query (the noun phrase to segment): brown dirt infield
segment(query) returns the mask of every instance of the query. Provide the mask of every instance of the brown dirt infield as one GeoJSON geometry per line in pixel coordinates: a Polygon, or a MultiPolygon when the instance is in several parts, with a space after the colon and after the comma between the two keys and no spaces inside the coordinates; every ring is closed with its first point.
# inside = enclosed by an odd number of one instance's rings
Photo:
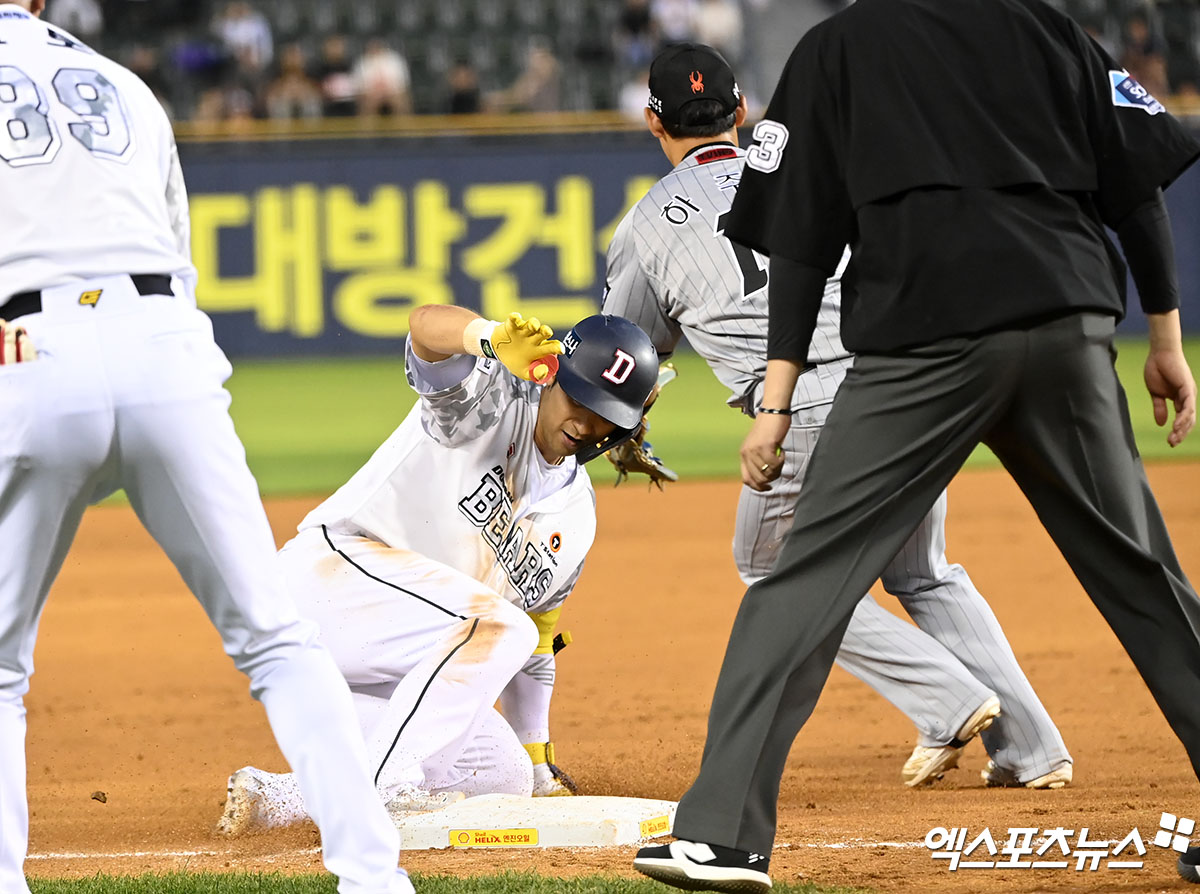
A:
{"type": "MultiPolygon", "coordinates": [[[[910,791],[899,784],[899,769],[913,744],[906,718],[857,681],[836,668],[819,707],[795,745],[783,786],[779,837],[771,868],[775,879],[851,884],[887,891],[1196,890],[1176,879],[1171,853],[1151,847],[1143,870],[949,871],[922,847],[892,848],[879,842],[919,842],[933,826],[989,827],[1000,836],[1017,826],[1092,828],[1092,838],[1122,836],[1135,826],[1152,838],[1162,811],[1197,817],[1200,797],[1186,758],[1126,656],[1068,571],[1016,488],[1001,471],[973,471],[960,476],[951,489],[949,556],[965,565],[1000,617],[1025,668],[1076,757],[1075,785],[1058,793],[984,789],[978,775],[987,757],[977,742],[968,749],[962,767],[928,790],[910,791]],[[851,841],[858,847],[812,847],[851,841]]],[[[168,563],[124,506],[91,510],[45,610],[29,706],[30,875],[64,877],[176,870],[317,870],[316,831],[309,828],[229,842],[212,834],[229,771],[248,763],[282,769],[261,709],[221,651],[218,639],[168,563]]],[[[563,616],[576,641],[561,657],[553,722],[560,760],[588,793],[677,798],[693,775],[703,743],[706,709],[740,593],[729,551],[737,489],[732,482],[684,483],[659,493],[628,485],[613,491],[599,474],[600,533],[582,582],[563,616]]],[[[622,850],[407,852],[402,861],[416,872],[471,875],[529,868],[549,876],[601,872],[630,875],[631,848],[622,850]]],[[[1149,471],[1186,571],[1200,580],[1200,463],[1154,465],[1149,471]]],[[[315,499],[269,503],[272,524],[284,539],[315,499]]]]}

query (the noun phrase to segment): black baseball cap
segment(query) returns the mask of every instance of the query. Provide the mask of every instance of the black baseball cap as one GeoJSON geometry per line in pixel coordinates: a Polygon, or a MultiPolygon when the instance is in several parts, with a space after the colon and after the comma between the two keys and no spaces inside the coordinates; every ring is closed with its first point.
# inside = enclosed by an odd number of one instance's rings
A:
{"type": "Polygon", "coordinates": [[[683,107],[694,100],[715,99],[721,103],[721,117],[733,113],[740,101],[741,94],[730,66],[721,54],[710,46],[693,43],[681,43],[666,47],[656,56],[651,65],[649,77],[650,95],[648,105],[667,125],[678,125],[683,107]]]}

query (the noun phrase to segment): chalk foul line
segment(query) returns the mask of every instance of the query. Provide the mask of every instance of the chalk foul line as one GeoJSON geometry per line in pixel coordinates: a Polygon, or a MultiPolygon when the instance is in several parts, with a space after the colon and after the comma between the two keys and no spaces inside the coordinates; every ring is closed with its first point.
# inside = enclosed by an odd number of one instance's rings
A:
{"type": "MultiPolygon", "coordinates": [[[[58,852],[32,853],[27,856],[27,860],[75,860],[155,858],[224,857],[255,860],[317,855],[321,852],[319,847],[301,850],[262,855],[247,855],[235,850],[181,850],[106,852],[58,852]]],[[[777,843],[774,849],[873,849],[877,848],[904,849],[925,848],[924,841],[903,842],[850,839],[845,841],[817,843],[777,843]]]]}

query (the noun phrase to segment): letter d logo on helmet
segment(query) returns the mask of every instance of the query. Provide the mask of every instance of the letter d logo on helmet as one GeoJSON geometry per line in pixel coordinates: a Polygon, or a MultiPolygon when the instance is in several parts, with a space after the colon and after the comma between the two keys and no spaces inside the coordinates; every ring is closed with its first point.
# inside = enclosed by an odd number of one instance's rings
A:
{"type": "Polygon", "coordinates": [[[613,365],[601,374],[603,378],[615,384],[622,385],[636,368],[636,359],[618,347],[615,352],[615,359],[613,365]]]}
{"type": "Polygon", "coordinates": [[[637,326],[625,318],[609,315],[596,315],[583,319],[563,337],[564,354],[560,356],[556,380],[570,398],[615,425],[618,429],[599,446],[604,447],[582,461],[614,446],[631,436],[641,424],[645,402],[657,381],[658,371],[658,355],[649,337],[637,326]]]}

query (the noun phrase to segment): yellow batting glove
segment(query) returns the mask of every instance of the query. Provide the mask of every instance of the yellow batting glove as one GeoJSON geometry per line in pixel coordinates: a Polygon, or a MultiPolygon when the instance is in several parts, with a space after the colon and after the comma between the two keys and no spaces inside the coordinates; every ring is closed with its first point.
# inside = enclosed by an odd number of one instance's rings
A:
{"type": "Polygon", "coordinates": [[[481,319],[470,322],[464,332],[464,348],[470,355],[496,357],[514,374],[525,381],[543,380],[551,370],[550,364],[543,362],[545,358],[564,353],[561,341],[553,339],[553,330],[534,317],[526,321],[520,313],[513,311],[505,321],[499,323],[481,319]]]}
{"type": "Polygon", "coordinates": [[[530,743],[523,746],[529,754],[533,764],[534,776],[533,797],[573,796],[579,793],[579,788],[569,775],[555,764],[554,745],[548,741],[544,743],[530,743]]]}

